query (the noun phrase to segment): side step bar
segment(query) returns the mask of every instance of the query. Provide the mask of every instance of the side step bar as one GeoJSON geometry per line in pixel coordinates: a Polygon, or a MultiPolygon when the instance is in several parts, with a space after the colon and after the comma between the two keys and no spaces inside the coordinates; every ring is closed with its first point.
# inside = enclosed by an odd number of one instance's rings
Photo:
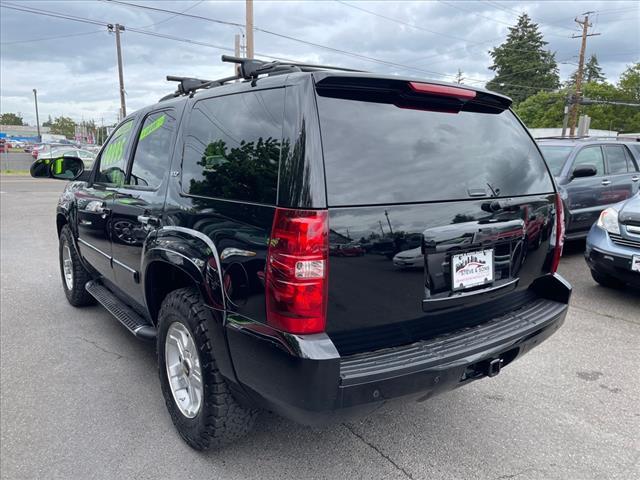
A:
{"type": "Polygon", "coordinates": [[[84,288],[119,321],[132,333],[136,336],[143,339],[150,340],[155,339],[157,335],[157,331],[155,327],[117,297],[98,280],[89,281],[84,288]]]}

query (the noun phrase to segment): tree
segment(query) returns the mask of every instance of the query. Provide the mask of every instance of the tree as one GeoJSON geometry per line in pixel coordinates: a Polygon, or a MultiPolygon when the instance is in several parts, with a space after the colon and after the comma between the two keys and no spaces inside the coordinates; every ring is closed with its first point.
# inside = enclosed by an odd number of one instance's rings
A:
{"type": "Polygon", "coordinates": [[[516,104],[524,100],[529,96],[543,90],[557,89],[560,84],[557,64],[555,58],[555,54],[545,49],[547,43],[538,29],[538,25],[532,22],[528,14],[524,13],[518,18],[517,24],[509,29],[509,33],[505,42],[489,52],[493,59],[493,63],[488,69],[495,71],[495,77],[487,83],[486,88],[510,96],[516,104]]]}
{"type": "Polygon", "coordinates": [[[52,134],[56,134],[63,135],[67,138],[73,138],[75,135],[75,130],[76,124],[74,120],[68,117],[61,116],[56,118],[51,125],[50,130],[52,134]]]}
{"type": "MultiPolygon", "coordinates": [[[[592,54],[587,62],[584,67],[583,78],[583,83],[601,83],[607,80],[606,79],[598,62],[596,54],[592,54]]],[[[566,85],[573,86],[576,84],[577,70],[573,72],[573,73],[566,85]]]]}
{"type": "Polygon", "coordinates": [[[51,127],[51,126],[53,122],[51,115],[49,115],[47,120],[41,125],[44,127],[51,127]]]}
{"type": "Polygon", "coordinates": [[[618,88],[624,96],[625,99],[634,102],[640,103],[640,61],[628,67],[623,73],[622,73],[618,84],[618,88]]]}
{"type": "MultiPolygon", "coordinates": [[[[516,107],[516,112],[529,128],[559,128],[562,124],[564,106],[568,96],[573,92],[568,88],[557,92],[541,92],[526,99],[516,107]]],[[[640,109],[627,106],[604,104],[589,104],[580,106],[580,113],[591,116],[590,129],[614,130],[621,132],[635,132],[640,131],[640,109]]],[[[627,101],[625,90],[608,83],[591,82],[583,84],[584,98],[603,101],[627,101]]]]}
{"type": "Polygon", "coordinates": [[[8,113],[0,114],[0,124],[5,125],[17,125],[21,126],[25,124],[22,117],[20,113],[8,113]]]}

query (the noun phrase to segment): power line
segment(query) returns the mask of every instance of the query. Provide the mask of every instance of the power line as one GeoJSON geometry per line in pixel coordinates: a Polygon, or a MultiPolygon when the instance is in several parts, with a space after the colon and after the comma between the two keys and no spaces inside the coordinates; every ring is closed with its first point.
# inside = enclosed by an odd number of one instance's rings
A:
{"type": "Polygon", "coordinates": [[[346,2],[342,0],[335,0],[336,2],[346,6],[369,14],[380,18],[406,26],[419,30],[457,40],[466,41],[466,39],[452,35],[431,30],[418,25],[406,22],[402,20],[390,17],[346,2]]]}
{"type": "Polygon", "coordinates": [[[89,32],[84,32],[54,36],[38,38],[34,39],[13,41],[4,42],[0,42],[0,44],[5,45],[9,45],[26,43],[30,43],[65,38],[80,36],[91,35],[98,33],[102,33],[104,31],[102,29],[89,32]]]}
{"type": "MultiPolygon", "coordinates": [[[[500,20],[486,16],[476,12],[461,8],[456,4],[450,3],[443,0],[437,0],[438,2],[453,8],[457,9],[466,13],[469,13],[474,15],[509,27],[514,27],[511,23],[504,22],[500,20]]],[[[559,37],[563,38],[567,38],[567,36],[549,33],[547,35],[559,37]]]]}
{"type": "MultiPolygon", "coordinates": [[[[310,42],[274,32],[269,31],[255,27],[255,30],[260,31],[284,38],[333,51],[340,54],[381,64],[438,76],[455,78],[455,74],[448,74],[420,69],[406,65],[387,61],[310,42]]],[[[64,19],[104,26],[110,25],[107,22],[75,16],[63,14],[42,9],[16,7],[12,4],[2,3],[0,7],[56,18],[64,19]]],[[[234,51],[231,48],[155,32],[146,31],[134,28],[127,28],[128,31],[145,35],[163,38],[176,41],[214,48],[226,51],[234,51]]],[[[239,26],[240,24],[212,19],[206,17],[194,16],[190,14],[184,14],[184,15],[214,22],[228,24],[234,26],[239,26]]],[[[510,84],[505,83],[504,85],[520,88],[539,90],[555,90],[549,88],[510,84]]],[[[114,0],[108,0],[116,3],[143,8],[148,8],[156,10],[163,10],[167,13],[180,13],[171,11],[127,3],[114,0]]],[[[294,61],[284,58],[258,53],[255,54],[258,56],[285,61],[294,61]]],[[[486,82],[489,80],[468,78],[467,80],[475,82],[486,82]]]]}
{"type": "MultiPolygon", "coordinates": [[[[178,14],[174,14],[174,15],[160,21],[151,24],[138,27],[136,28],[148,28],[162,24],[167,22],[179,16],[178,14]]],[[[204,0],[197,0],[196,3],[181,11],[180,14],[186,13],[187,11],[191,10],[202,3],[203,3],[204,0]]]]}

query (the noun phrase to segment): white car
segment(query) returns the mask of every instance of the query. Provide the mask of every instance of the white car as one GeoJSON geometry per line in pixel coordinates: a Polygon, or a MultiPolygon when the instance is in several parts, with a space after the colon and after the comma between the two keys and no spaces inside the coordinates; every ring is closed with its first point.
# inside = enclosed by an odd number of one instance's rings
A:
{"type": "Polygon", "coordinates": [[[90,167],[95,159],[96,154],[87,150],[85,150],[74,148],[58,148],[52,149],[49,153],[39,154],[38,157],[40,159],[45,158],[57,158],[63,156],[71,156],[80,158],[84,162],[86,167],[90,167]]]}
{"type": "Polygon", "coordinates": [[[397,254],[393,257],[393,263],[396,267],[403,268],[419,268],[423,267],[424,263],[424,255],[419,247],[408,250],[402,251],[397,254]]]}

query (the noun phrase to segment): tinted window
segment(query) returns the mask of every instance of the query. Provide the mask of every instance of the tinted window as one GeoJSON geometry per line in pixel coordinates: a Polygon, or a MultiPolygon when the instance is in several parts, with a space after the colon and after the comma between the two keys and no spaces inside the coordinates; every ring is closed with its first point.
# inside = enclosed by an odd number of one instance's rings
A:
{"type": "Polygon", "coordinates": [[[594,166],[597,170],[597,176],[602,176],[604,173],[604,161],[601,150],[600,146],[595,146],[593,147],[587,147],[582,149],[576,156],[574,161],[573,168],[574,169],[582,165],[589,165],[594,166]]]}
{"type": "Polygon", "coordinates": [[[435,200],[466,199],[472,196],[510,196],[553,191],[553,185],[543,160],[532,140],[510,111],[492,114],[463,111],[456,113],[444,113],[432,111],[404,109],[389,104],[318,96],[318,101],[327,183],[328,203],[334,205],[379,204],[435,200]]]}
{"type": "Polygon", "coordinates": [[[203,100],[195,104],[188,123],[183,163],[182,186],[184,192],[194,195],[272,204],[276,201],[278,169],[281,147],[284,100],[284,88],[231,95],[203,100]]]}
{"type": "Polygon", "coordinates": [[[133,185],[157,188],[160,184],[169,167],[169,163],[173,149],[172,144],[176,121],[173,111],[164,111],[150,114],[145,120],[140,131],[133,161],[131,175],[127,183],[133,185]]]}
{"type": "MultiPolygon", "coordinates": [[[[638,171],[638,167],[637,163],[633,157],[632,153],[626,148],[624,148],[627,159],[628,171],[630,172],[634,172],[638,171]]],[[[638,153],[640,153],[640,147],[638,147],[638,153]]]]}
{"type": "Polygon", "coordinates": [[[119,186],[123,185],[125,179],[127,159],[125,156],[130,142],[133,123],[133,118],[118,127],[103,149],[100,159],[99,171],[96,176],[96,182],[119,186]]]}
{"type": "Polygon", "coordinates": [[[609,171],[610,174],[623,173],[627,173],[627,160],[622,146],[606,146],[604,147],[606,154],[609,171]]]}
{"type": "Polygon", "coordinates": [[[562,146],[540,145],[539,147],[543,154],[544,158],[548,165],[553,175],[556,176],[560,174],[565,163],[574,148],[573,146],[562,146]]]}

